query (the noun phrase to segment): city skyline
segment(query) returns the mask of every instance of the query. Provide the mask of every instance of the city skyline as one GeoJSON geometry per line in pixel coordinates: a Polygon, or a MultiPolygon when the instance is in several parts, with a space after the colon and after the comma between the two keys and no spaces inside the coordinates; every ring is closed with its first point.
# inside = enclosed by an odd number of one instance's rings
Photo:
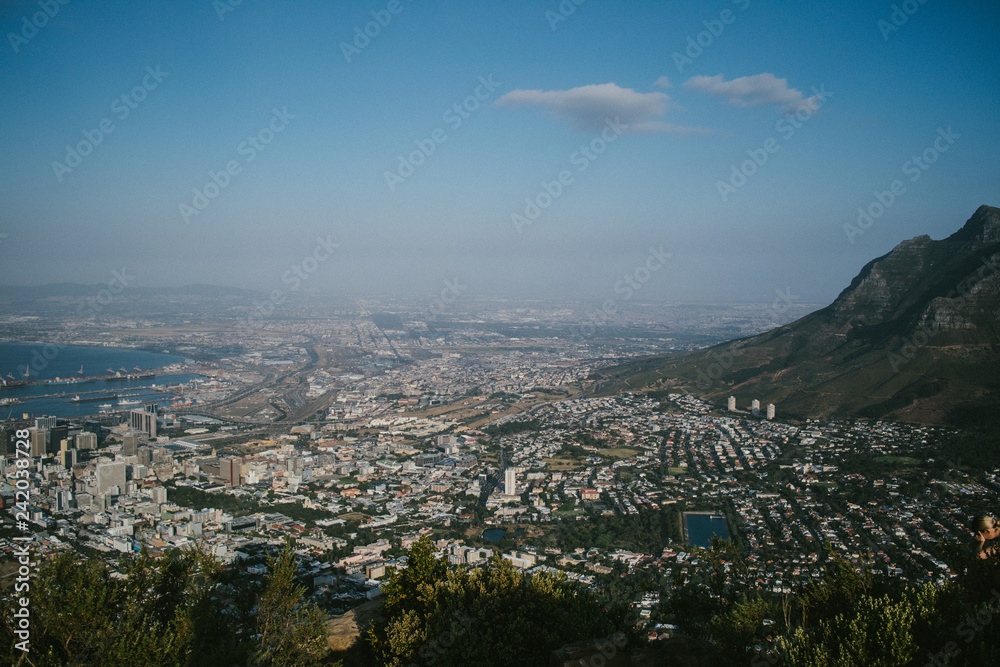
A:
{"type": "Polygon", "coordinates": [[[156,5],[14,2],[0,6],[4,127],[0,144],[11,166],[0,177],[1,284],[111,283],[126,274],[134,287],[208,283],[264,290],[435,295],[452,280],[466,296],[640,300],[769,301],[786,289],[805,302],[829,303],[867,262],[914,235],[943,238],[957,230],[980,204],[996,205],[997,47],[992,35],[1000,10],[974,2],[948,6],[917,2],[772,7],[747,0],[698,4],[536,2],[427,5],[400,0],[277,7],[224,1],[156,5]]]}

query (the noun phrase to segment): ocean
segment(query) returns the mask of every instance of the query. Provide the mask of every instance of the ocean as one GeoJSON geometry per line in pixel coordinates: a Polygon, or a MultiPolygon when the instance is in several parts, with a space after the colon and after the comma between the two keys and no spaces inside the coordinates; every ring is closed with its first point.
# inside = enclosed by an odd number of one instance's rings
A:
{"type": "Polygon", "coordinates": [[[24,413],[33,416],[81,417],[100,413],[100,406],[112,405],[112,409],[129,409],[137,405],[119,405],[119,401],[157,402],[165,407],[175,395],[165,390],[166,386],[184,383],[199,376],[194,374],[161,375],[157,371],[165,366],[186,361],[184,357],[138,350],[82,346],[63,346],[41,343],[0,343],[0,375],[8,382],[22,380],[27,369],[30,378],[37,380],[53,380],[60,377],[59,382],[29,384],[25,386],[0,388],[0,419],[21,418],[24,413]],[[111,380],[79,380],[88,377],[115,375],[155,373],[155,377],[111,380]],[[71,401],[75,397],[98,400],[71,401]],[[14,404],[4,404],[14,400],[22,401],[14,404]]]}

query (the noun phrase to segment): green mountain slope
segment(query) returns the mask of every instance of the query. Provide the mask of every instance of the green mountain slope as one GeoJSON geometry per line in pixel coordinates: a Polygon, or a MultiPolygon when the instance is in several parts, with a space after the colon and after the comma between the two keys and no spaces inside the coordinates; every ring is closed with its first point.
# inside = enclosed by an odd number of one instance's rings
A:
{"type": "Polygon", "coordinates": [[[605,371],[599,393],[644,389],[678,389],[723,405],[731,394],[744,409],[753,398],[778,406],[779,415],[799,417],[885,417],[917,422],[966,424],[995,420],[1000,404],[1000,209],[982,205],[960,230],[940,242],[923,235],[901,243],[889,253],[868,263],[831,305],[790,324],[753,337],[694,352],[642,359],[605,371]]]}

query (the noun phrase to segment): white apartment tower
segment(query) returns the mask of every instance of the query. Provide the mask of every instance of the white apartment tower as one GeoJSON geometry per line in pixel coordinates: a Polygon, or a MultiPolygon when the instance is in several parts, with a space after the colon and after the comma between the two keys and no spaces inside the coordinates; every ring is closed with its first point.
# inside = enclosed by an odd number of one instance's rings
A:
{"type": "Polygon", "coordinates": [[[514,468],[508,467],[504,473],[504,492],[508,495],[516,495],[516,472],[514,468]]]}

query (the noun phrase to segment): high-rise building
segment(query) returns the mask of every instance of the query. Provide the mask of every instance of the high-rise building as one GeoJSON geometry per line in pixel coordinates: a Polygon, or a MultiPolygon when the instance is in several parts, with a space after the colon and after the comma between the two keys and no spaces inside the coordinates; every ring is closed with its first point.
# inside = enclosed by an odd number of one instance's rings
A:
{"type": "Polygon", "coordinates": [[[15,454],[16,442],[14,429],[1,428],[0,431],[0,461],[3,457],[15,454]]]}
{"type": "Polygon", "coordinates": [[[61,465],[68,470],[76,463],[76,450],[71,447],[74,443],[74,439],[70,438],[65,438],[61,440],[58,455],[58,459],[61,465]]]}
{"type": "Polygon", "coordinates": [[[44,457],[46,454],[46,444],[48,437],[48,430],[35,427],[29,429],[30,441],[30,453],[31,457],[44,457]]]}
{"type": "Polygon", "coordinates": [[[60,452],[58,456],[60,464],[66,469],[69,470],[77,463],[77,450],[73,449],[67,449],[60,452]]]}
{"type": "Polygon", "coordinates": [[[46,429],[51,430],[57,426],[57,417],[53,416],[43,416],[41,417],[36,417],[35,422],[35,429],[46,429]]]}
{"type": "Polygon", "coordinates": [[[767,419],[771,420],[775,419],[776,411],[776,406],[772,403],[767,404],[767,411],[766,413],[767,419]]]}
{"type": "Polygon", "coordinates": [[[154,503],[162,504],[167,501],[167,489],[161,486],[157,486],[150,489],[150,496],[154,503]]]}
{"type": "Polygon", "coordinates": [[[751,410],[759,411],[760,409],[760,403],[759,399],[753,399],[751,403],[751,410]]]}
{"type": "MultiPolygon", "coordinates": [[[[234,456],[229,457],[223,457],[219,459],[219,475],[222,479],[226,480],[229,486],[236,487],[242,485],[242,457],[234,456]]],[[[301,467],[300,465],[296,474],[301,474],[301,467]]],[[[300,463],[302,459],[297,459],[300,463]]]]}
{"type": "Polygon", "coordinates": [[[62,426],[56,426],[49,430],[46,447],[49,454],[58,454],[61,441],[69,437],[69,427],[64,425],[62,426]]]}
{"type": "Polygon", "coordinates": [[[735,396],[729,396],[728,399],[728,407],[727,405],[729,411],[734,412],[737,410],[737,405],[735,396]]]}
{"type": "Polygon", "coordinates": [[[150,438],[155,438],[157,434],[157,423],[155,410],[151,412],[147,410],[131,410],[129,413],[129,422],[130,428],[145,432],[150,438]]]}
{"type": "Polygon", "coordinates": [[[123,436],[123,452],[125,456],[137,456],[139,443],[139,433],[128,431],[123,436]]]}
{"type": "Polygon", "coordinates": [[[55,498],[57,511],[66,511],[72,507],[73,497],[72,491],[66,490],[61,490],[56,492],[56,496],[55,498]]]}
{"type": "Polygon", "coordinates": [[[97,465],[96,471],[98,494],[103,496],[110,490],[117,488],[119,494],[124,493],[126,489],[126,464],[121,461],[97,465]]]}
{"type": "Polygon", "coordinates": [[[516,472],[514,468],[508,467],[504,472],[504,492],[508,495],[517,495],[516,490],[516,472]]]}
{"type": "Polygon", "coordinates": [[[96,449],[97,443],[97,435],[92,432],[85,431],[77,434],[75,437],[76,450],[91,450],[96,449]]]}
{"type": "Polygon", "coordinates": [[[137,453],[139,463],[146,466],[150,465],[152,461],[152,450],[147,446],[140,446],[137,453]]]}
{"type": "MultiPolygon", "coordinates": [[[[89,420],[84,422],[84,431],[95,434],[96,440],[93,448],[95,448],[103,442],[104,430],[99,421],[89,420]]],[[[79,445],[77,449],[80,449],[79,445]]]]}

